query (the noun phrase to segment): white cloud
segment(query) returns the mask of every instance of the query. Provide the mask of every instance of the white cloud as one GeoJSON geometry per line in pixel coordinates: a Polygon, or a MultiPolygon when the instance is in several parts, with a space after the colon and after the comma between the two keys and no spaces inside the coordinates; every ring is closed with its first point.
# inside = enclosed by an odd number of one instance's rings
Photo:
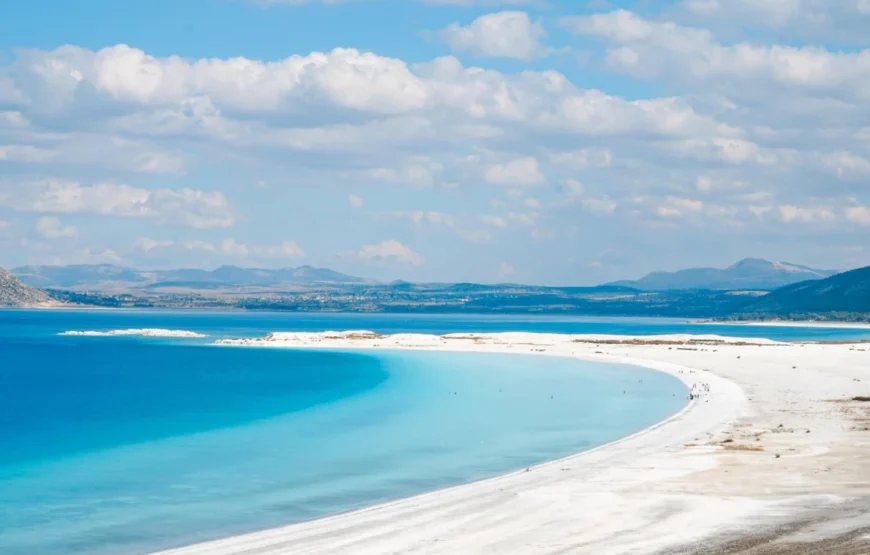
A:
{"type": "Polygon", "coordinates": [[[365,172],[368,176],[378,181],[384,181],[421,187],[427,187],[435,185],[437,181],[434,173],[438,171],[439,167],[428,167],[419,164],[415,164],[408,167],[398,169],[390,168],[377,168],[365,172]]]}
{"type": "Polygon", "coordinates": [[[515,275],[516,271],[514,267],[510,264],[506,262],[502,262],[499,266],[498,271],[498,278],[503,279],[515,275]]]}
{"type": "Polygon", "coordinates": [[[249,251],[248,246],[238,243],[233,239],[229,238],[222,241],[220,248],[220,252],[233,256],[241,258],[247,258],[249,251]]]}
{"type": "Polygon", "coordinates": [[[78,234],[78,228],[71,226],[63,226],[60,220],[54,217],[43,217],[38,219],[36,226],[36,231],[43,237],[48,239],[67,238],[75,238],[78,234]]]}
{"type": "Polygon", "coordinates": [[[559,152],[551,154],[550,159],[552,163],[578,168],[602,168],[611,167],[613,160],[613,155],[611,151],[607,149],[595,148],[585,148],[575,151],[559,152]]]}
{"type": "Polygon", "coordinates": [[[468,242],[480,244],[492,242],[493,238],[492,234],[487,230],[467,230],[463,229],[458,231],[459,237],[468,242]]]}
{"type": "Polygon", "coordinates": [[[776,27],[780,27],[801,14],[801,10],[804,8],[802,0],[728,0],[724,2],[720,0],[685,0],[682,5],[689,11],[700,15],[720,17],[727,15],[739,13],[745,21],[752,21],[756,24],[761,20],[764,24],[776,27]]]}
{"type": "Polygon", "coordinates": [[[116,252],[110,249],[104,249],[100,250],[88,248],[74,250],[70,255],[56,261],[57,264],[114,264],[122,262],[123,258],[116,252]]]}
{"type": "MultiPolygon", "coordinates": [[[[867,55],[859,51],[836,52],[794,43],[787,47],[763,42],[766,35],[730,45],[711,28],[648,20],[626,11],[588,19],[582,32],[601,39],[607,48],[607,68],[655,82],[649,90],[679,91],[679,96],[630,100],[617,95],[626,81],[602,79],[608,92],[581,88],[553,70],[506,72],[466,66],[452,55],[418,64],[344,48],[275,60],[158,58],[122,45],[94,52],[72,46],[50,51],[22,51],[0,70],[0,80],[10,109],[0,113],[0,174],[0,204],[9,210],[37,212],[41,215],[92,214],[139,220],[105,223],[131,244],[146,222],[217,228],[241,224],[234,237],[248,237],[246,225],[259,225],[261,191],[233,193],[232,201],[200,182],[198,169],[216,160],[232,176],[241,166],[270,181],[269,193],[306,198],[340,182],[352,187],[345,206],[377,205],[386,195],[425,209],[404,214],[407,221],[451,229],[424,233],[433,241],[507,241],[499,222],[522,234],[568,233],[583,211],[611,215],[623,226],[646,225],[660,206],[669,226],[707,226],[704,240],[714,241],[727,222],[745,224],[747,236],[786,221],[814,224],[821,243],[827,230],[857,234],[863,230],[848,224],[870,200],[862,186],[870,153],[870,132],[867,55]],[[505,186],[497,204],[489,205],[488,192],[473,187],[483,181],[505,186]],[[179,189],[167,175],[190,170],[189,189],[179,189]],[[449,220],[430,215],[452,204],[462,209],[449,220]],[[701,209],[671,200],[703,196],[701,209]],[[34,175],[70,176],[62,180],[34,180],[34,175]],[[497,215],[489,222],[478,215],[489,211],[497,215]],[[554,183],[530,192],[526,185],[554,183]],[[110,183],[92,177],[113,175],[110,183]]],[[[222,244],[219,240],[200,250],[205,259],[279,256],[283,245],[222,244]]],[[[363,213],[348,213],[339,206],[325,208],[324,218],[338,218],[336,236],[348,226],[371,224],[363,213]]],[[[149,257],[184,257],[183,245],[196,239],[184,230],[173,230],[176,243],[149,257]]]]}
{"type": "Polygon", "coordinates": [[[617,206],[615,202],[608,198],[588,198],[581,201],[582,206],[586,211],[599,214],[613,214],[617,206]]]}
{"type": "Polygon", "coordinates": [[[685,0],[671,13],[681,20],[691,21],[695,24],[709,27],[719,34],[730,36],[757,36],[760,32],[775,32],[777,41],[785,43],[804,41],[821,42],[832,40],[839,44],[867,44],[866,27],[870,13],[870,1],[866,0],[685,0]]]}
{"type": "MultiPolygon", "coordinates": [[[[451,56],[408,67],[403,61],[348,49],[291,57],[273,63],[242,58],[189,60],[177,57],[157,58],[123,44],[96,51],[67,46],[51,51],[28,51],[0,72],[14,79],[25,95],[22,110],[40,116],[76,113],[76,120],[94,126],[107,117],[106,125],[123,133],[156,137],[190,135],[236,146],[283,148],[302,151],[370,148],[387,144],[406,145],[409,139],[436,139],[438,128],[456,129],[456,135],[473,139],[501,136],[500,124],[511,121],[537,130],[586,135],[609,135],[641,132],[680,136],[712,133],[720,124],[673,98],[628,101],[596,91],[578,89],[557,71],[528,72],[512,75],[465,66],[451,56]],[[114,110],[95,111],[88,98],[114,110]],[[349,111],[366,116],[351,126],[349,111]],[[276,116],[282,116],[283,125],[275,125],[276,116]],[[302,117],[307,125],[293,125],[302,117]]],[[[137,160],[141,171],[178,172],[184,162],[178,155],[143,144],[137,160]]]]}
{"type": "Polygon", "coordinates": [[[455,51],[462,52],[468,51],[481,56],[508,58],[528,61],[543,55],[546,51],[539,42],[545,34],[541,21],[532,22],[527,13],[516,11],[507,11],[482,15],[465,27],[455,22],[441,31],[438,36],[455,51]]]}
{"type": "Polygon", "coordinates": [[[157,240],[146,237],[140,237],[135,241],[134,246],[136,250],[147,253],[156,250],[172,247],[175,243],[173,240],[157,240]]]}
{"type": "Polygon", "coordinates": [[[668,219],[673,218],[680,218],[701,212],[704,208],[704,203],[700,201],[691,199],[675,197],[668,197],[664,203],[655,208],[655,214],[660,217],[668,219]]]}
{"type": "Polygon", "coordinates": [[[708,29],[683,26],[670,22],[650,21],[624,9],[607,13],[563,18],[563,24],[574,33],[602,39],[614,45],[607,50],[606,61],[611,67],[642,78],[665,77],[685,82],[713,84],[733,94],[757,94],[762,83],[772,83],[784,87],[795,87],[813,91],[835,91],[844,88],[854,95],[866,99],[866,84],[870,75],[870,51],[848,52],[832,52],[817,46],[762,45],[746,42],[730,45],[719,44],[708,29]]]}
{"type": "Polygon", "coordinates": [[[861,156],[856,155],[850,152],[836,152],[825,156],[824,161],[836,174],[839,178],[858,177],[865,177],[870,175],[870,160],[861,156]]]}
{"type": "Polygon", "coordinates": [[[512,212],[508,214],[508,219],[521,225],[526,226],[533,226],[536,224],[539,214],[535,212],[523,213],[512,212]]]}
{"type": "Polygon", "coordinates": [[[783,222],[788,223],[813,223],[833,221],[837,218],[830,207],[801,207],[793,205],[783,205],[779,207],[779,213],[783,222]]]}
{"type": "Polygon", "coordinates": [[[566,179],[563,183],[561,189],[564,194],[568,197],[573,198],[581,197],[585,191],[585,187],[581,181],[574,179],[566,179]]]}
{"type": "Polygon", "coordinates": [[[188,250],[197,250],[239,259],[252,259],[257,260],[298,258],[306,254],[296,241],[287,240],[277,245],[249,245],[239,242],[232,238],[227,238],[217,244],[200,240],[187,241],[182,246],[188,250]]]}
{"type": "Polygon", "coordinates": [[[698,176],[696,180],[696,189],[700,192],[707,193],[713,190],[714,183],[711,177],[707,176],[698,176]]]}
{"type": "Polygon", "coordinates": [[[539,167],[538,161],[533,157],[524,157],[512,160],[504,164],[496,164],[487,168],[484,174],[485,180],[489,183],[499,185],[517,186],[538,185],[544,183],[546,179],[539,167]]]}
{"type": "Polygon", "coordinates": [[[507,221],[502,217],[490,215],[480,215],[480,221],[488,225],[499,228],[506,228],[508,225],[507,221]]]}
{"type": "Polygon", "coordinates": [[[416,225],[428,224],[435,225],[441,225],[449,227],[454,226],[456,222],[454,217],[450,215],[435,211],[429,211],[417,210],[415,211],[402,211],[385,213],[384,216],[404,219],[408,220],[416,225]]]}
{"type": "Polygon", "coordinates": [[[158,152],[144,152],[136,156],[133,162],[135,170],[142,173],[159,174],[175,174],[182,173],[184,168],[184,161],[182,157],[170,154],[158,152]]]}
{"type": "Polygon", "coordinates": [[[300,247],[296,241],[286,240],[279,245],[271,246],[255,246],[252,250],[253,254],[257,257],[275,259],[296,258],[305,256],[305,251],[300,247]]]}
{"type": "Polygon", "coordinates": [[[387,240],[377,244],[365,245],[359,250],[357,254],[360,259],[367,262],[397,262],[415,265],[421,265],[425,263],[425,258],[412,250],[397,240],[387,240]]]}
{"type": "Polygon", "coordinates": [[[205,97],[218,109],[250,113],[275,112],[294,112],[294,106],[319,103],[333,104],[347,109],[386,114],[401,113],[421,107],[427,102],[427,93],[420,81],[402,61],[355,50],[338,48],[328,53],[314,53],[308,56],[294,56],[275,62],[259,62],[242,58],[189,60],[175,56],[158,58],[121,43],[95,52],[74,46],[65,46],[48,53],[30,52],[27,56],[40,95],[51,94],[53,102],[43,108],[63,109],[75,101],[77,91],[92,87],[97,94],[117,102],[141,106],[176,106],[193,99],[205,97]]]}
{"type": "Polygon", "coordinates": [[[0,161],[20,162],[29,163],[44,163],[50,161],[55,155],[54,150],[39,148],[28,145],[7,145],[5,146],[0,146],[0,161]]]}
{"type": "Polygon", "coordinates": [[[190,189],[161,189],[149,190],[121,184],[108,184],[82,185],[76,182],[56,180],[44,180],[25,184],[0,184],[0,201],[15,210],[42,213],[78,213],[137,218],[150,218],[161,222],[177,224],[195,228],[222,228],[231,226],[236,222],[225,195],[219,192],[207,192],[190,189]]]}
{"type": "Polygon", "coordinates": [[[858,225],[870,227],[870,208],[863,206],[853,206],[846,209],[846,216],[849,221],[858,225]]]}

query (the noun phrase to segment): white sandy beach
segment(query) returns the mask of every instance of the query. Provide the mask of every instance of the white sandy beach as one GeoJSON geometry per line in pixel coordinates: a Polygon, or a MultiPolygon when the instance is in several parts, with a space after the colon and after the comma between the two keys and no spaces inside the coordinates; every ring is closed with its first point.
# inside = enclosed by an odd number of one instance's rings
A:
{"type": "Polygon", "coordinates": [[[435,492],[347,514],[165,552],[172,555],[377,554],[395,553],[456,554],[509,554],[808,553],[870,553],[870,403],[851,399],[870,395],[870,345],[780,344],[765,340],[726,339],[713,336],[662,336],[658,337],[578,336],[521,333],[437,336],[330,333],[320,334],[275,333],[261,340],[237,340],[233,344],[278,347],[377,348],[441,349],[571,356],[589,360],[637,364],[678,376],[696,397],[680,414],[643,432],[595,450],[505,476],[435,492]]]}
{"type": "Polygon", "coordinates": [[[59,333],[59,336],[105,337],[128,337],[133,336],[159,338],[204,338],[208,336],[200,333],[184,330],[175,330],[155,328],[144,328],[142,329],[120,329],[104,331],[88,330],[71,330],[59,333]]]}

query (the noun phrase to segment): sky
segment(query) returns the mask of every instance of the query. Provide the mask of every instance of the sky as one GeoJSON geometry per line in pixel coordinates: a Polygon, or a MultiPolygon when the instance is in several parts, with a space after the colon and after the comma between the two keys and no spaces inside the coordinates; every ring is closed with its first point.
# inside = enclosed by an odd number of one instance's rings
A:
{"type": "Polygon", "coordinates": [[[374,279],[587,285],[687,267],[724,266],[749,256],[842,270],[870,264],[870,0],[125,0],[30,0],[0,3],[0,265],[108,263],[148,269],[232,265],[251,267],[320,266],[374,279]]]}

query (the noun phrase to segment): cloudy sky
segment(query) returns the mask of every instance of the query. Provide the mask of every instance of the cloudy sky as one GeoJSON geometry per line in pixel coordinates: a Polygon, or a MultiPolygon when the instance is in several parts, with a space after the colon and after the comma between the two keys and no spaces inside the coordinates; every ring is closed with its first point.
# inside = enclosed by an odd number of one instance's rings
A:
{"type": "Polygon", "coordinates": [[[147,268],[317,265],[378,279],[585,284],[638,276],[648,271],[703,265],[724,266],[748,255],[836,269],[870,264],[870,0],[685,0],[671,1],[557,0],[30,0],[0,4],[0,266],[106,262],[147,268]]]}

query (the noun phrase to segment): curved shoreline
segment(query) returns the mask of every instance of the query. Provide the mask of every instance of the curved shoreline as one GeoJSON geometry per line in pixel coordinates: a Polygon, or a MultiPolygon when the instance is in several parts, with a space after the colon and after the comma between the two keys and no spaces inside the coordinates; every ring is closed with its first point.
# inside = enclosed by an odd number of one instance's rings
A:
{"type": "MultiPolygon", "coordinates": [[[[554,348],[554,334],[521,334],[525,340],[535,339],[539,341],[481,344],[478,338],[511,336],[516,334],[462,334],[441,337],[406,334],[386,337],[364,332],[337,333],[327,332],[323,334],[290,334],[276,341],[246,340],[229,344],[264,347],[296,348],[408,349],[421,350],[436,348],[440,350],[534,354],[569,357],[590,361],[632,365],[678,377],[694,395],[681,411],[645,429],[601,446],[532,467],[531,471],[519,471],[320,519],[162,552],[166,555],[293,553],[300,551],[315,553],[333,553],[345,550],[354,553],[374,553],[396,550],[418,543],[422,538],[392,538],[376,545],[365,539],[372,534],[383,536],[404,535],[395,523],[410,519],[418,519],[422,513],[456,509],[465,504],[512,489],[517,493],[535,491],[535,484],[563,484],[567,480],[588,479],[603,467],[624,466],[641,457],[652,457],[677,448],[695,437],[716,434],[746,411],[746,398],[739,386],[724,378],[687,366],[641,358],[554,348]],[[574,472],[566,473],[565,465],[577,466],[574,472]]],[[[443,541],[437,550],[424,550],[420,552],[461,552],[487,550],[487,546],[456,545],[449,547],[443,541]]],[[[690,542],[695,538],[683,535],[669,543],[690,542]]],[[[527,513],[522,513],[525,526],[533,525],[534,519],[527,513]]],[[[459,510],[463,519],[478,513],[459,510]]],[[[650,548],[661,548],[665,543],[652,541],[650,548]]],[[[673,336],[675,342],[686,341],[685,337],[673,336]]],[[[501,511],[490,509],[490,515],[498,515],[501,511]]],[[[570,336],[555,336],[561,341],[570,336]]],[[[614,339],[601,337],[601,341],[614,339]]]]}

